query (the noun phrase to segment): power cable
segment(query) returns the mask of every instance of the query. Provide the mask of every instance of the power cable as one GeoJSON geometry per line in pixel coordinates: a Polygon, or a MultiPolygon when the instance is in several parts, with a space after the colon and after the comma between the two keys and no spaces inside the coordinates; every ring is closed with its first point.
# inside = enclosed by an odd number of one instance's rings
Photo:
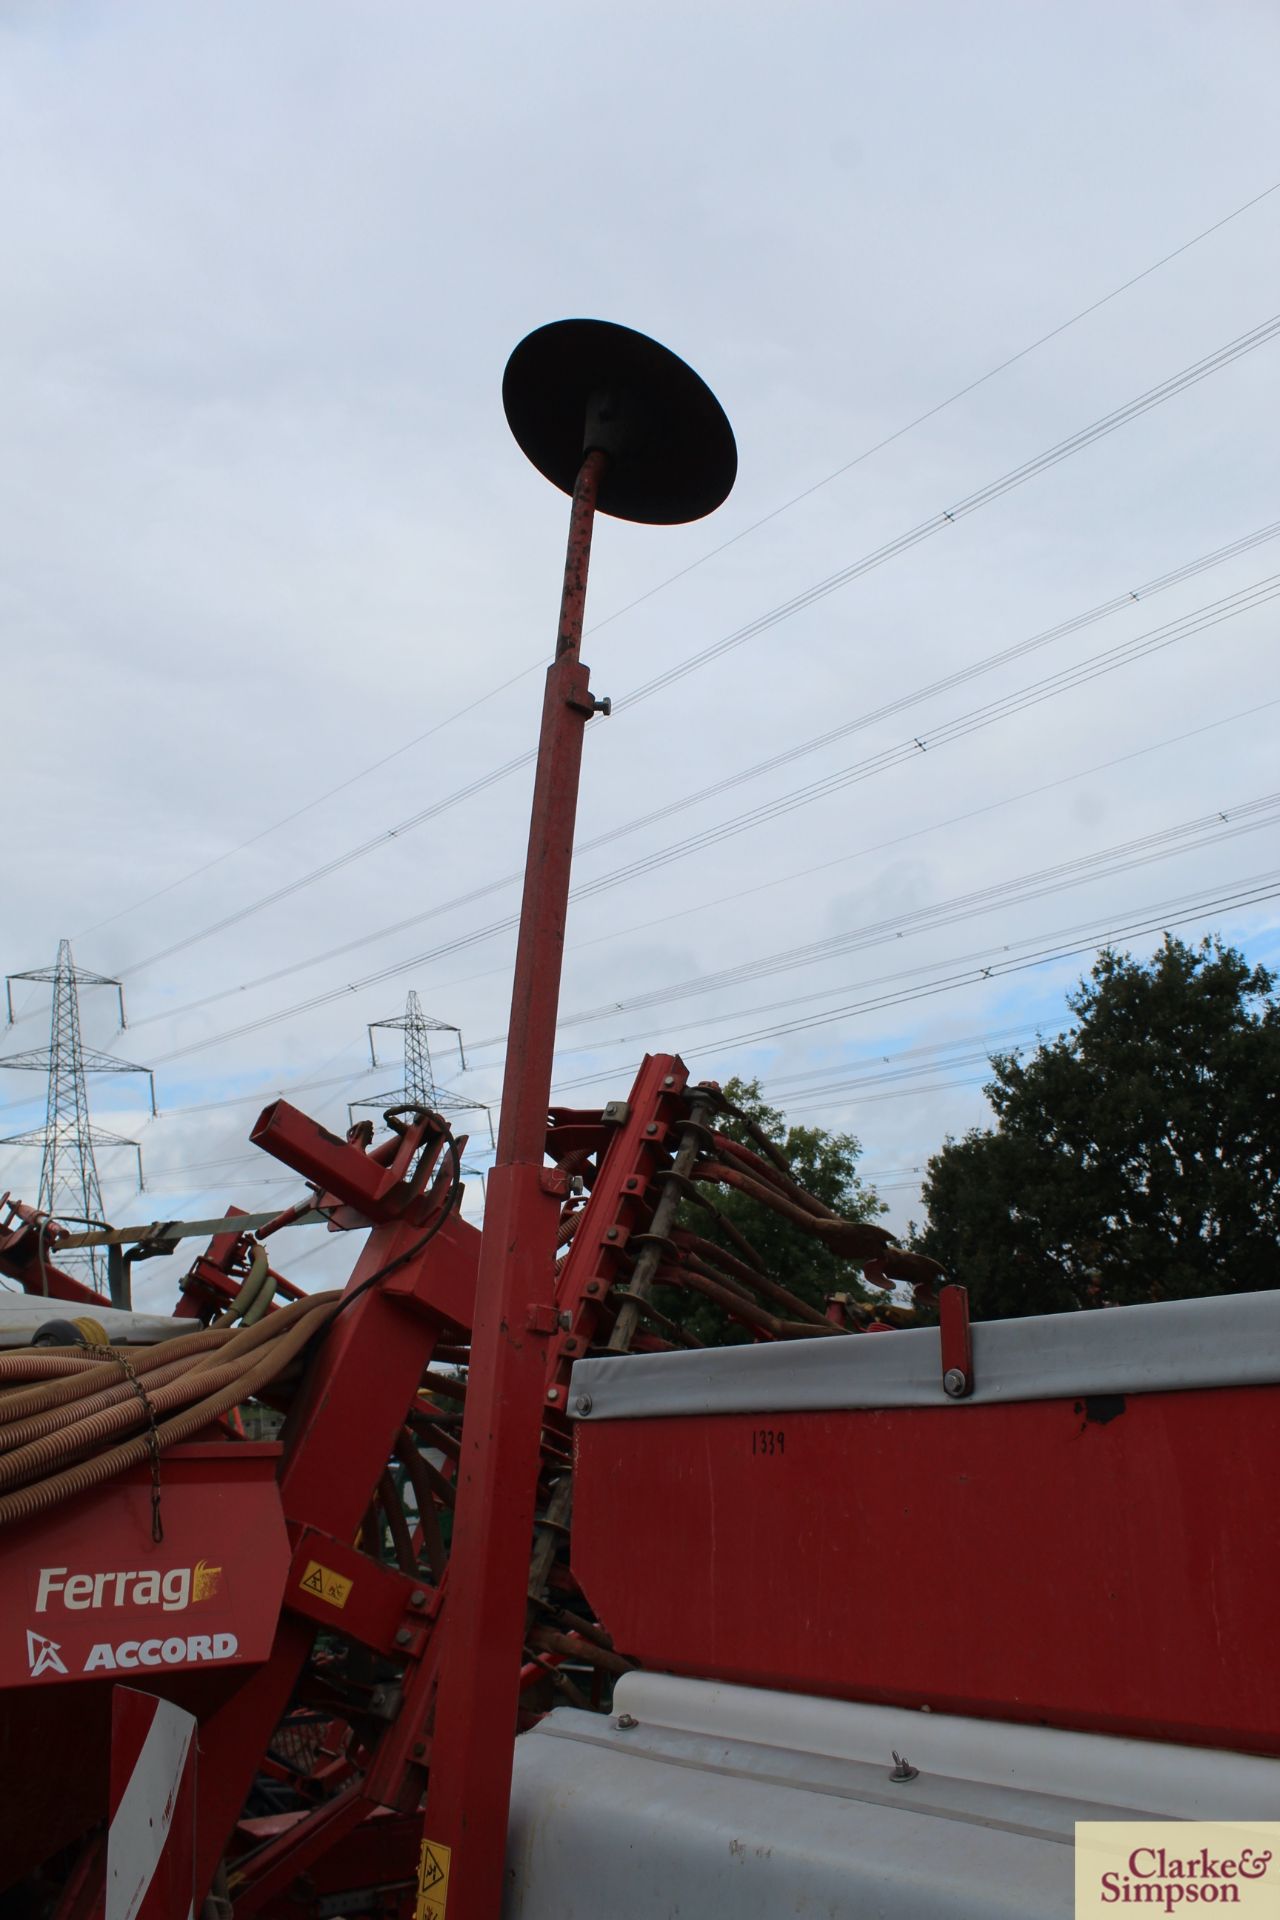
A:
{"type": "MultiPolygon", "coordinates": [[[[569,945],[566,950],[572,952],[634,935],[691,915],[704,915],[711,910],[834,869],[877,852],[889,850],[938,831],[960,825],[1083,779],[1188,741],[1280,705],[1280,695],[1120,755],[976,807],[803,868],[791,868],[784,874],[624,927],[612,927],[606,932],[569,945]]],[[[473,1042],[472,1053],[506,1042],[503,1033],[473,1042]]],[[[445,988],[472,983],[486,975],[474,975],[447,983],[445,988]]],[[[489,972],[506,972],[503,967],[489,972]]]]}
{"type": "Polygon", "coordinates": [[[1227,345],[960,500],[862,558],[795,595],[791,599],[661,673],[613,702],[614,715],[673,685],[691,673],[810,606],[859,577],[951,526],[1110,434],[1270,341],[1280,330],[1280,315],[1274,316],[1227,345]]]}
{"type": "MultiPolygon", "coordinates": [[[[1134,399],[865,556],[671,667],[613,702],[614,718],[879,566],[970,515],[1271,340],[1280,330],[1279,314],[1134,399]]],[[[227,929],[402,836],[535,759],[533,748],[399,822],[242,907],[121,970],[125,979],[227,929]]]]}
{"type": "MultiPolygon", "coordinates": [[[[803,879],[943,829],[958,825],[1156,752],[1163,751],[1280,704],[1280,697],[1224,716],[1153,743],[997,800],[803,869],[792,869],[788,873],[650,920],[610,929],[607,933],[571,945],[569,952],[640,933],[694,913],[699,914],[793,881],[803,879]]],[[[262,1087],[213,1100],[165,1107],[165,1119],[248,1105],[291,1094],[352,1085],[352,1075],[345,1074],[262,1087]]],[[[506,1043],[503,1033],[474,1042],[472,1053],[506,1043]]],[[[32,1104],[30,1100],[4,1103],[0,1113],[32,1104]]],[[[448,985],[469,984],[481,976],[470,976],[448,985]]],[[[356,1079],[365,1077],[375,1069],[358,1069],[356,1079]]]]}
{"type": "MultiPolygon", "coordinates": [[[[720,554],[964,398],[1125,293],[1280,190],[1277,181],[1004,360],[788,500],[590,627],[589,635],[618,620],[720,554]]],[[[396,748],[233,847],[82,931],[88,935],[141,909],[252,846],[409,751],[533,673],[546,668],[542,654],[529,665],[396,748]]]]}
{"type": "Polygon", "coordinates": [[[941,1055],[958,1050],[989,1049],[994,1043],[1012,1041],[1020,1042],[1042,1031],[1044,1022],[1035,1020],[1008,1027],[955,1036],[950,1039],[919,1044],[908,1048],[896,1048],[887,1053],[869,1053],[857,1059],[839,1062],[828,1062],[823,1066],[770,1078],[766,1084],[770,1097],[785,1097],[803,1089],[805,1085],[834,1072],[871,1071],[894,1062],[916,1059],[936,1059],[941,1055]]]}
{"type": "MultiPolygon", "coordinates": [[[[947,966],[962,968],[958,973],[912,987],[880,993],[818,1013],[743,1031],[694,1046],[681,1042],[679,1052],[689,1056],[732,1049],[813,1030],[869,1012],[877,1012],[1102,949],[1113,942],[1202,920],[1212,914],[1249,909],[1280,898],[1279,869],[1241,881],[1213,895],[1185,895],[1172,901],[1152,903],[1131,921],[1109,923],[1098,931],[1098,921],[994,945],[944,961],[931,961],[860,983],[862,989],[883,986],[947,966]],[[1051,942],[1023,959],[1001,958],[1042,941],[1051,942]]],[[[556,1095],[638,1070],[639,1061],[555,1082],[556,1095]]],[[[701,1030],[770,1010],[766,1006],[708,1018],[701,1030]]],[[[596,1047],[632,1045],[652,1039],[651,1031],[612,1037],[596,1047]]],[[[841,989],[830,989],[819,998],[833,997],[841,989]]]]}
{"type": "Polygon", "coordinates": [[[923,755],[1090,682],[1263,605],[1280,595],[1279,573],[1154,630],[1090,656],[1078,664],[1042,678],[827,775],[663,847],[574,888],[573,899],[584,899],[705,850],[834,794],[890,768],[920,759],[923,755]]]}
{"type": "Polygon", "coordinates": [[[1277,824],[1280,819],[1279,791],[1225,810],[1220,810],[1069,860],[815,941],[799,944],[710,973],[690,976],[629,997],[566,1014],[560,1024],[569,1027],[724,989],[759,978],[814,965],[871,945],[1033,899],[1129,871],[1154,860],[1197,849],[1277,824]]]}
{"type": "Polygon", "coordinates": [[[588,852],[758,777],[764,776],[927,700],[1013,662],[1216,567],[1280,536],[1280,520],[1275,522],[1166,573],[1136,589],[1127,589],[1094,607],[1012,645],[963,666],[925,686],[910,691],[781,751],[585,841],[576,851],[588,852]]]}
{"type": "MultiPolygon", "coordinates": [[[[829,1000],[847,989],[841,987],[816,989],[802,994],[791,992],[781,999],[758,1004],[750,1009],[735,1009],[725,1013],[708,1016],[702,1021],[702,1030],[741,1018],[748,1011],[756,1015],[773,1011],[786,1010],[829,1000]]],[[[573,1055],[598,1053],[602,1045],[622,1044],[648,1035],[632,1034],[607,1041],[591,1040],[557,1048],[556,1059],[561,1062],[573,1055]]],[[[877,945],[895,944],[898,938],[909,937],[909,932],[931,931],[937,928],[924,929],[916,928],[899,932],[891,928],[863,941],[860,950],[865,951],[877,945]]],[[[866,984],[881,984],[932,972],[939,963],[928,961],[879,977],[879,981],[866,984]]],[[[1029,944],[1026,938],[998,944],[997,948],[984,948],[962,958],[979,960],[1029,944]]],[[[1180,908],[1201,898],[1198,892],[1176,896],[1153,904],[1149,911],[1180,908]]],[[[979,907],[953,916],[950,921],[938,920],[937,925],[951,924],[991,909],[979,907]]],[[[1029,894],[1023,898],[1050,897],[1063,888],[1050,887],[1035,895],[1029,894]]],[[[1248,884],[1269,882],[1276,874],[1253,875],[1248,884]]],[[[1069,933],[1094,924],[1090,920],[1059,932],[1069,933]]],[[[994,911],[1004,906],[1024,902],[1011,900],[1007,902],[997,902],[994,911]]],[[[1134,867],[1145,863],[1141,859],[1127,864],[1134,867]]],[[[1110,874],[1096,874],[1088,878],[1112,877],[1110,874]]],[[[1127,871],[1127,867],[1116,867],[1111,872],[1127,871]]],[[[499,1059],[492,1064],[495,1068],[502,1063],[499,1059]]],[[[1161,857],[1155,853],[1150,858],[1161,857]]],[[[1260,825],[1273,824],[1263,821],[1260,825]]],[[[500,1101],[491,1104],[500,1105],[500,1101]]]]}
{"type": "MultiPolygon", "coordinates": [[[[851,1078],[805,1091],[789,1104],[789,1111],[805,1111],[841,1096],[854,1097],[864,1089],[889,1084],[927,1080],[939,1070],[938,1063],[934,1062],[851,1078]]],[[[985,1064],[987,1056],[980,1050],[970,1055],[958,1055],[944,1064],[949,1068],[971,1067],[985,1064]]],[[[1018,1058],[1026,1049],[1021,1046],[1011,1049],[1012,1056],[1018,1058]]],[[[913,1086],[902,1086],[900,1091],[911,1092],[916,1090],[913,1086]]],[[[841,1104],[849,1104],[848,1100],[841,1098],[841,1104]]]]}
{"type": "MultiPolygon", "coordinates": [[[[1280,520],[1164,574],[1136,589],[1128,589],[1091,609],[882,705],[818,736],[674,800],[576,845],[577,859],[617,839],[775,770],[794,760],[1001,666],[1239,556],[1280,535],[1280,520]]],[[[519,868],[453,898],[363,934],[313,956],[186,1004],[175,1011],[192,1011],[339,957],[523,883],[523,872],[519,868]]],[[[889,764],[912,758],[922,745],[918,736],[890,751],[889,764]]],[[[491,931],[509,931],[517,922],[513,915],[491,931]]],[[[166,1017],[164,1012],[135,1019],[135,1026],[166,1017]]],[[[1121,644],[1124,649],[1138,644],[1132,641],[1121,644]]]]}
{"type": "MultiPolygon", "coordinates": [[[[1064,691],[1261,604],[1280,593],[1280,573],[1111,648],[976,709],[781,796],[641,858],[598,879],[579,882],[570,895],[575,901],[662,867],[859,781],[914,759],[924,753],[1064,691]]],[[[522,882],[524,875],[518,870],[448,901],[232,987],[220,989],[177,1007],[135,1020],[135,1026],[193,1011],[289,977],[522,882]]],[[[717,783],[638,820],[591,839],[577,849],[577,858],[653,819],[703,800],[783,761],[792,753],[717,783]]],[[[514,930],[520,917],[514,912],[501,920],[448,942],[418,957],[424,965],[483,940],[514,930]]],[[[931,696],[938,688],[932,685],[894,703],[899,708],[931,696]]]]}
{"type": "MultiPolygon", "coordinates": [[[[897,1087],[863,1095],[852,1095],[838,1103],[838,1107],[856,1106],[860,1109],[865,1106],[908,1097],[926,1098],[934,1094],[958,1089],[984,1086],[990,1078],[989,1074],[942,1080],[918,1086],[897,1087]]],[[[825,1102],[803,1102],[791,1108],[790,1112],[801,1113],[813,1111],[816,1105],[824,1111],[831,1110],[825,1102]]]]}
{"type": "MultiPolygon", "coordinates": [[[[919,736],[727,820],[571,889],[572,901],[595,896],[758,826],[940,745],[944,745],[1166,647],[1183,638],[1207,630],[1280,594],[1279,575],[1141,636],[944,723],[923,737],[919,736]]],[[[158,1065],[311,1010],[514,929],[520,916],[516,913],[284,1009],[156,1057],[158,1065]]],[[[167,1013],[187,1013],[276,980],[334,956],[331,952],[289,965],[234,988],[222,989],[167,1013]]]]}
{"type": "Polygon", "coordinates": [[[1203,240],[1280,189],[1279,181],[1237,209],[1014,354],[825,476],[637,597],[597,623],[589,632],[594,632],[630,612],[792,508],[941,413],[1097,311],[1203,240]]]}

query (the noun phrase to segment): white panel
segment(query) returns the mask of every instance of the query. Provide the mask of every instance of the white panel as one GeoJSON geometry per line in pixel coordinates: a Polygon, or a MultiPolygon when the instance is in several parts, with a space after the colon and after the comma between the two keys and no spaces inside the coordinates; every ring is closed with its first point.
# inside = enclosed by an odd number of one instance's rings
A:
{"type": "Polygon", "coordinates": [[[195,1717],[164,1699],[156,1699],[154,1717],[108,1832],[105,1920],[133,1920],[145,1900],[165,1848],[178,1789],[197,1726],[195,1717]]]}
{"type": "Polygon", "coordinates": [[[1168,1819],[1275,1819],[1280,1808],[1280,1761],[1215,1750],[854,1703],[635,1671],[617,1680],[614,1712],[628,1712],[642,1724],[727,1737],[841,1759],[883,1762],[896,1748],[924,1773],[1140,1811],[1168,1819]]]}
{"type": "Polygon", "coordinates": [[[200,1330],[198,1321],[139,1313],[92,1303],[64,1300],[42,1295],[0,1293],[0,1348],[27,1346],[40,1327],[52,1320],[73,1321],[81,1316],[91,1318],[101,1326],[110,1340],[134,1344],[148,1344],[200,1330]]]}
{"type": "Polygon", "coordinates": [[[797,1920],[818,1914],[866,1920],[1072,1920],[1074,1822],[1140,1812],[1161,1817],[1272,1816],[1280,1800],[1280,1762],[873,1708],[637,1673],[620,1681],[614,1708],[638,1723],[626,1729],[597,1715],[559,1709],[517,1741],[507,1864],[506,1920],[797,1920]],[[920,1771],[905,1783],[891,1780],[894,1747],[920,1771]]]}
{"type": "Polygon", "coordinates": [[[1280,1383],[1280,1290],[1095,1311],[973,1323],[974,1393],[956,1402],[943,1393],[939,1331],[933,1327],[842,1338],[830,1337],[655,1355],[625,1355],[578,1361],[573,1368],[569,1407],[575,1418],[591,1419],[925,1406],[950,1406],[960,1415],[971,1406],[1079,1396],[1280,1383]]]}

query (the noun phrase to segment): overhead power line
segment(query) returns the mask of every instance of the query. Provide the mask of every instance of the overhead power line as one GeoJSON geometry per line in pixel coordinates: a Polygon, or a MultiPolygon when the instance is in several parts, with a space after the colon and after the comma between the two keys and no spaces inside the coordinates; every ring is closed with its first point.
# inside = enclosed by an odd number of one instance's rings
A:
{"type": "Polygon", "coordinates": [[[1244,555],[1280,537],[1280,521],[1273,522],[1134,588],[1127,588],[1095,606],[1002,649],[968,663],[926,685],[897,696],[875,708],[864,710],[842,723],[706,785],[579,844],[577,853],[586,853],[743,784],[769,774],[914,706],[1016,661],[1188,581],[1212,569],[1244,555]]]}
{"type": "MultiPolygon", "coordinates": [[[[848,989],[844,986],[812,990],[804,993],[788,992],[784,997],[702,1018],[698,1031],[705,1032],[751,1015],[755,1017],[772,1012],[793,1012],[799,1007],[811,1007],[837,999],[848,989]]],[[[1030,936],[999,942],[958,957],[957,964],[962,961],[984,962],[1037,944],[1045,936],[1030,936]]],[[[603,1044],[629,1044],[652,1036],[653,1028],[641,1032],[559,1048],[557,1058],[598,1052],[603,1044]]],[[[1184,912],[1203,904],[1204,895],[1198,890],[1148,904],[1147,914],[1184,912]]],[[[887,984],[933,974],[942,963],[930,960],[893,971],[863,985],[887,984]]],[[[1233,894],[1263,887],[1280,878],[1280,868],[1233,882],[1233,894]]],[[[1091,919],[1057,931],[1061,939],[1089,930],[1097,923],[1091,919]]],[[[878,944],[895,944],[896,936],[890,935],[878,944]]]]}
{"type": "MultiPolygon", "coordinates": [[[[588,628],[589,635],[618,620],[714,558],[963,399],[1270,198],[1280,187],[1277,181],[1186,240],[937,403],[719,544],[588,628]]],[[[88,934],[136,912],[252,846],[387,765],[532,674],[546,668],[541,655],[525,667],[393,749],[229,849],[81,931],[88,934]]]]}
{"type": "Polygon", "coordinates": [[[798,944],[712,972],[687,976],[676,982],[565,1015],[560,1024],[567,1028],[611,1017],[618,1011],[631,1011],[730,988],[744,982],[815,965],[891,938],[898,938],[1123,873],[1156,860],[1211,845],[1280,823],[1280,796],[1277,792],[1140,836],[1110,847],[814,941],[798,944]]]}
{"type": "Polygon", "coordinates": [[[592,633],[620,618],[749,536],[940,414],[1096,312],[1198,244],[1280,190],[1279,181],[1033,341],[944,399],[773,509],[594,625],[592,633]]]}
{"type": "Polygon", "coordinates": [[[1273,339],[1280,330],[1280,315],[1273,317],[1209,355],[936,514],[848,566],[832,574],[702,650],[688,656],[613,703],[615,715],[653,696],[867,573],[965,518],[1185,391],[1273,339]]]}
{"type": "MultiPolygon", "coordinates": [[[[1279,314],[971,494],[715,642],[691,654],[612,703],[615,720],[621,714],[911,548],[950,525],[955,524],[1265,344],[1280,333],[1279,314]]],[[[125,970],[129,977],[237,924],[360,859],[392,840],[403,836],[533,760],[532,749],[400,821],[191,934],[169,944],[125,970]]]]}
{"type": "MultiPolygon", "coordinates": [[[[966,1088],[984,1086],[989,1080],[990,1074],[969,1074],[961,1077],[937,1080],[910,1086],[898,1086],[850,1096],[839,1103],[840,1107],[856,1106],[860,1109],[864,1106],[911,1097],[926,1098],[934,1094],[966,1088]]],[[[812,1112],[819,1105],[823,1111],[829,1110],[825,1103],[803,1102],[789,1110],[798,1113],[812,1112]]]]}
{"type": "MultiPolygon", "coordinates": [[[[592,897],[715,845],[936,747],[951,742],[1209,628],[1280,595],[1279,574],[1097,655],[981,707],[812,783],[744,812],[574,887],[569,898],[575,902],[592,897]]],[[[414,968],[425,966],[515,928],[519,914],[509,916],[273,1013],[157,1057],[164,1063],[313,1009],[414,968]]],[[[364,943],[358,942],[294,963],[236,987],[216,991],[165,1014],[189,1013],[228,997],[263,986],[364,943]]]]}
{"type": "MultiPolygon", "coordinates": [[[[693,904],[637,923],[611,927],[605,932],[567,946],[570,952],[632,936],[695,914],[703,915],[716,908],[814,876],[968,822],[1180,744],[1279,706],[1279,696],[1066,774],[941,819],[802,868],[792,868],[783,873],[726,894],[699,900],[693,904]]],[[[476,1043],[476,1050],[501,1042],[501,1034],[476,1043]]],[[[478,975],[448,985],[468,984],[484,975],[478,975]]]]}
{"type": "Polygon", "coordinates": [[[1020,1042],[1042,1033],[1045,1023],[1041,1021],[1024,1021],[1014,1026],[969,1033],[905,1048],[893,1048],[886,1052],[870,1052],[843,1061],[829,1061],[820,1067],[769,1077],[764,1084],[771,1099],[808,1098],[809,1094],[829,1090],[824,1086],[814,1085],[833,1074],[859,1075],[877,1073],[882,1068],[904,1062],[928,1063],[924,1070],[936,1070],[942,1056],[954,1053],[968,1055],[978,1048],[980,1057],[989,1057],[989,1049],[1005,1050],[999,1043],[1020,1042]]]}
{"type": "MultiPolygon", "coordinates": [[[[966,905],[949,914],[941,910],[930,926],[904,925],[889,921],[865,930],[845,951],[866,951],[880,945],[893,944],[912,933],[931,931],[1010,905],[1023,904],[1032,899],[1048,897],[1089,880],[1108,877],[1148,863],[1166,851],[1193,850],[1213,841],[1200,839],[1181,849],[1157,850],[1133,860],[1113,865],[1105,871],[1087,873],[1080,878],[996,900],[988,905],[966,905]]],[[[749,1009],[738,1008],[704,1018],[701,1030],[733,1022],[750,1014],[756,1016],[775,1011],[789,1011],[838,998],[848,988],[840,986],[818,989],[800,994],[789,992],[783,998],[757,1004],[749,1009]]],[[[556,1060],[562,1062],[571,1055],[598,1053],[602,1046],[630,1043],[650,1036],[645,1032],[601,1040],[589,1040],[557,1048],[556,1060]]],[[[893,972],[867,984],[889,984],[931,973],[942,963],[926,961],[893,972]]],[[[1029,944],[1026,939],[1015,939],[960,957],[966,960],[982,961],[1029,944]]],[[[1199,891],[1189,895],[1183,894],[1152,904],[1146,912],[1179,910],[1201,899],[1199,891]]],[[[1228,838],[1275,823],[1271,817],[1227,831],[1221,838],[1228,838]]],[[[1269,884],[1273,876],[1270,872],[1235,885],[1269,884]]],[[[750,978],[767,978],[770,971],[787,971],[786,965],[773,969],[763,969],[750,978]]],[[[614,1011],[646,1011],[647,1006],[627,1007],[619,1002],[614,1011]]],[[[1057,930],[1063,937],[1080,931],[1080,925],[1057,930]]],[[[494,1068],[501,1064],[500,1056],[489,1065],[494,1068]]],[[[1044,936],[1032,936],[1030,944],[1034,944],[1044,936]]],[[[655,1004],[665,1007],[671,1002],[665,999],[655,1004]]],[[[670,997],[676,999],[684,996],[677,992],[670,997]]],[[[1090,921],[1082,924],[1087,928],[1095,923],[1090,921]]]]}
{"type": "Polygon", "coordinates": [[[873,755],[735,815],[578,886],[573,898],[584,899],[743,834],[889,769],[911,761],[1124,667],[1264,604],[1280,595],[1279,573],[1165,625],[1087,657],[1083,661],[929,728],[873,755]]]}
{"type": "MultiPolygon", "coordinates": [[[[1119,941],[1168,930],[1227,912],[1248,910],[1280,898],[1280,868],[1207,894],[1185,895],[1172,901],[1152,903],[1128,921],[1084,923],[1052,933],[999,943],[970,954],[897,971],[860,984],[863,990],[882,985],[890,990],[819,1012],[739,1032],[695,1045],[680,1041],[677,1051],[690,1058],[812,1031],[872,1012],[879,1012],[1096,951],[1119,941]],[[952,966],[957,971],[910,987],[895,988],[893,982],[952,966]],[[1011,957],[1030,946],[1036,950],[1021,958],[1011,957]]],[[[636,1070],[640,1062],[613,1066],[553,1084],[557,1096],[602,1081],[614,1081],[636,1070]]],[[[647,1043],[653,1034],[644,1032],[602,1040],[596,1048],[647,1043]]],[[[705,1019],[702,1029],[763,1012],[765,1007],[705,1019]]],[[[830,990],[821,997],[830,998],[842,990],[830,990]]]]}
{"type": "MultiPolygon", "coordinates": [[[[1197,737],[1280,704],[1278,697],[1088,767],[957,815],[950,816],[884,842],[784,875],[651,921],[620,927],[577,945],[588,946],[633,934],[693,912],[700,912],[845,863],[1002,808],[1197,737]]],[[[366,1078],[374,1069],[367,1067],[344,1073],[280,1083],[266,1083],[252,1090],[210,1100],[165,1107],[163,1116],[167,1119],[250,1105],[260,1105],[273,1098],[341,1087],[350,1088],[354,1079],[366,1078]]],[[[500,1035],[479,1043],[480,1048],[501,1043],[505,1036],[500,1035]]],[[[1010,1037],[1002,1032],[986,1035],[989,1040],[1010,1037]]],[[[1,1111],[31,1103],[10,1102],[1,1111]]]]}
{"type": "MultiPolygon", "coordinates": [[[[806,868],[797,870],[644,922],[612,927],[607,933],[576,944],[570,951],[633,935],[676,918],[706,911],[832,868],[1007,807],[1175,745],[1179,745],[1280,704],[1280,696],[1193,728],[986,804],[806,868]]],[[[351,1073],[274,1085],[269,1083],[253,1090],[208,1101],[165,1107],[166,1119],[264,1102],[281,1095],[352,1086],[351,1073]]],[[[505,1035],[494,1035],[476,1044],[478,1050],[503,1043],[505,1035]]],[[[366,1077],[372,1068],[353,1070],[357,1078],[366,1077]]],[[[6,1105],[14,1107],[30,1103],[13,1102],[6,1105]]]]}
{"type": "MultiPolygon", "coordinates": [[[[1280,533],[1279,520],[1132,589],[1126,589],[1097,606],[891,700],[817,736],[731,774],[575,845],[576,860],[626,835],[713,798],[923,702],[1151,598],[1275,539],[1280,533]]],[[[185,1005],[183,1012],[276,981],[316,964],[340,957],[523,883],[523,870],[517,869],[454,897],[234,987],[185,1005]]],[[[890,751],[889,765],[915,757],[922,741],[917,735],[890,751]]],[[[515,923],[514,915],[501,923],[496,931],[508,931],[515,923]]],[[[163,1012],[147,1018],[166,1018],[163,1012]]]]}

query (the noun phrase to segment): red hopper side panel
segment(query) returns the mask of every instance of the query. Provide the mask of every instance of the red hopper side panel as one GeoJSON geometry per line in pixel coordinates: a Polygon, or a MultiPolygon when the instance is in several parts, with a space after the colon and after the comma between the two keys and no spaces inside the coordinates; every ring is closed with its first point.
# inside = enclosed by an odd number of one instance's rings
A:
{"type": "Polygon", "coordinates": [[[1261,1377],[1280,1366],[1280,1298],[1243,1295],[1239,1300],[1177,1303],[1171,1327],[1164,1307],[974,1326],[978,1392],[970,1403],[945,1401],[933,1331],[578,1366],[572,1394],[591,1403],[578,1426],[573,1569],[619,1648],[649,1667],[754,1686],[1280,1754],[1280,1506],[1275,1497],[1280,1388],[1261,1377]],[[1190,1374],[1224,1381],[1160,1391],[1162,1381],[1190,1374]],[[1230,1309],[1263,1300],[1266,1329],[1230,1309]],[[1145,1316],[1139,1360],[1132,1345],[1133,1316],[1145,1316]],[[1240,1339],[1205,1341],[1223,1323],[1240,1339]]]}
{"type": "Polygon", "coordinates": [[[255,1674],[271,1652],[289,1561],[289,1548],[275,1475],[281,1448],[274,1444],[189,1444],[163,1456],[161,1471],[162,1542],[152,1539],[151,1474],[147,1466],[6,1532],[0,1564],[0,1776],[6,1784],[0,1807],[0,1876],[7,1885],[88,1828],[107,1806],[113,1692],[122,1684],[163,1698],[202,1718],[255,1674]],[[64,1756],[51,1774],[47,1756],[64,1756]]]}

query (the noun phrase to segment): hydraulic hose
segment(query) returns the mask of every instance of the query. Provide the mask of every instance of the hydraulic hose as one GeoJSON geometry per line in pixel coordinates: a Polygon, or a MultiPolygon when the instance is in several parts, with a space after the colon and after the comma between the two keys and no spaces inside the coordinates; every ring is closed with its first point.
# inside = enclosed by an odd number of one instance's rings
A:
{"type": "Polygon", "coordinates": [[[270,1278],[270,1267],[267,1249],[261,1242],[254,1242],[249,1273],[230,1305],[213,1323],[214,1328],[220,1330],[231,1326],[239,1317],[247,1327],[263,1316],[270,1302],[275,1287],[270,1278]]]}

